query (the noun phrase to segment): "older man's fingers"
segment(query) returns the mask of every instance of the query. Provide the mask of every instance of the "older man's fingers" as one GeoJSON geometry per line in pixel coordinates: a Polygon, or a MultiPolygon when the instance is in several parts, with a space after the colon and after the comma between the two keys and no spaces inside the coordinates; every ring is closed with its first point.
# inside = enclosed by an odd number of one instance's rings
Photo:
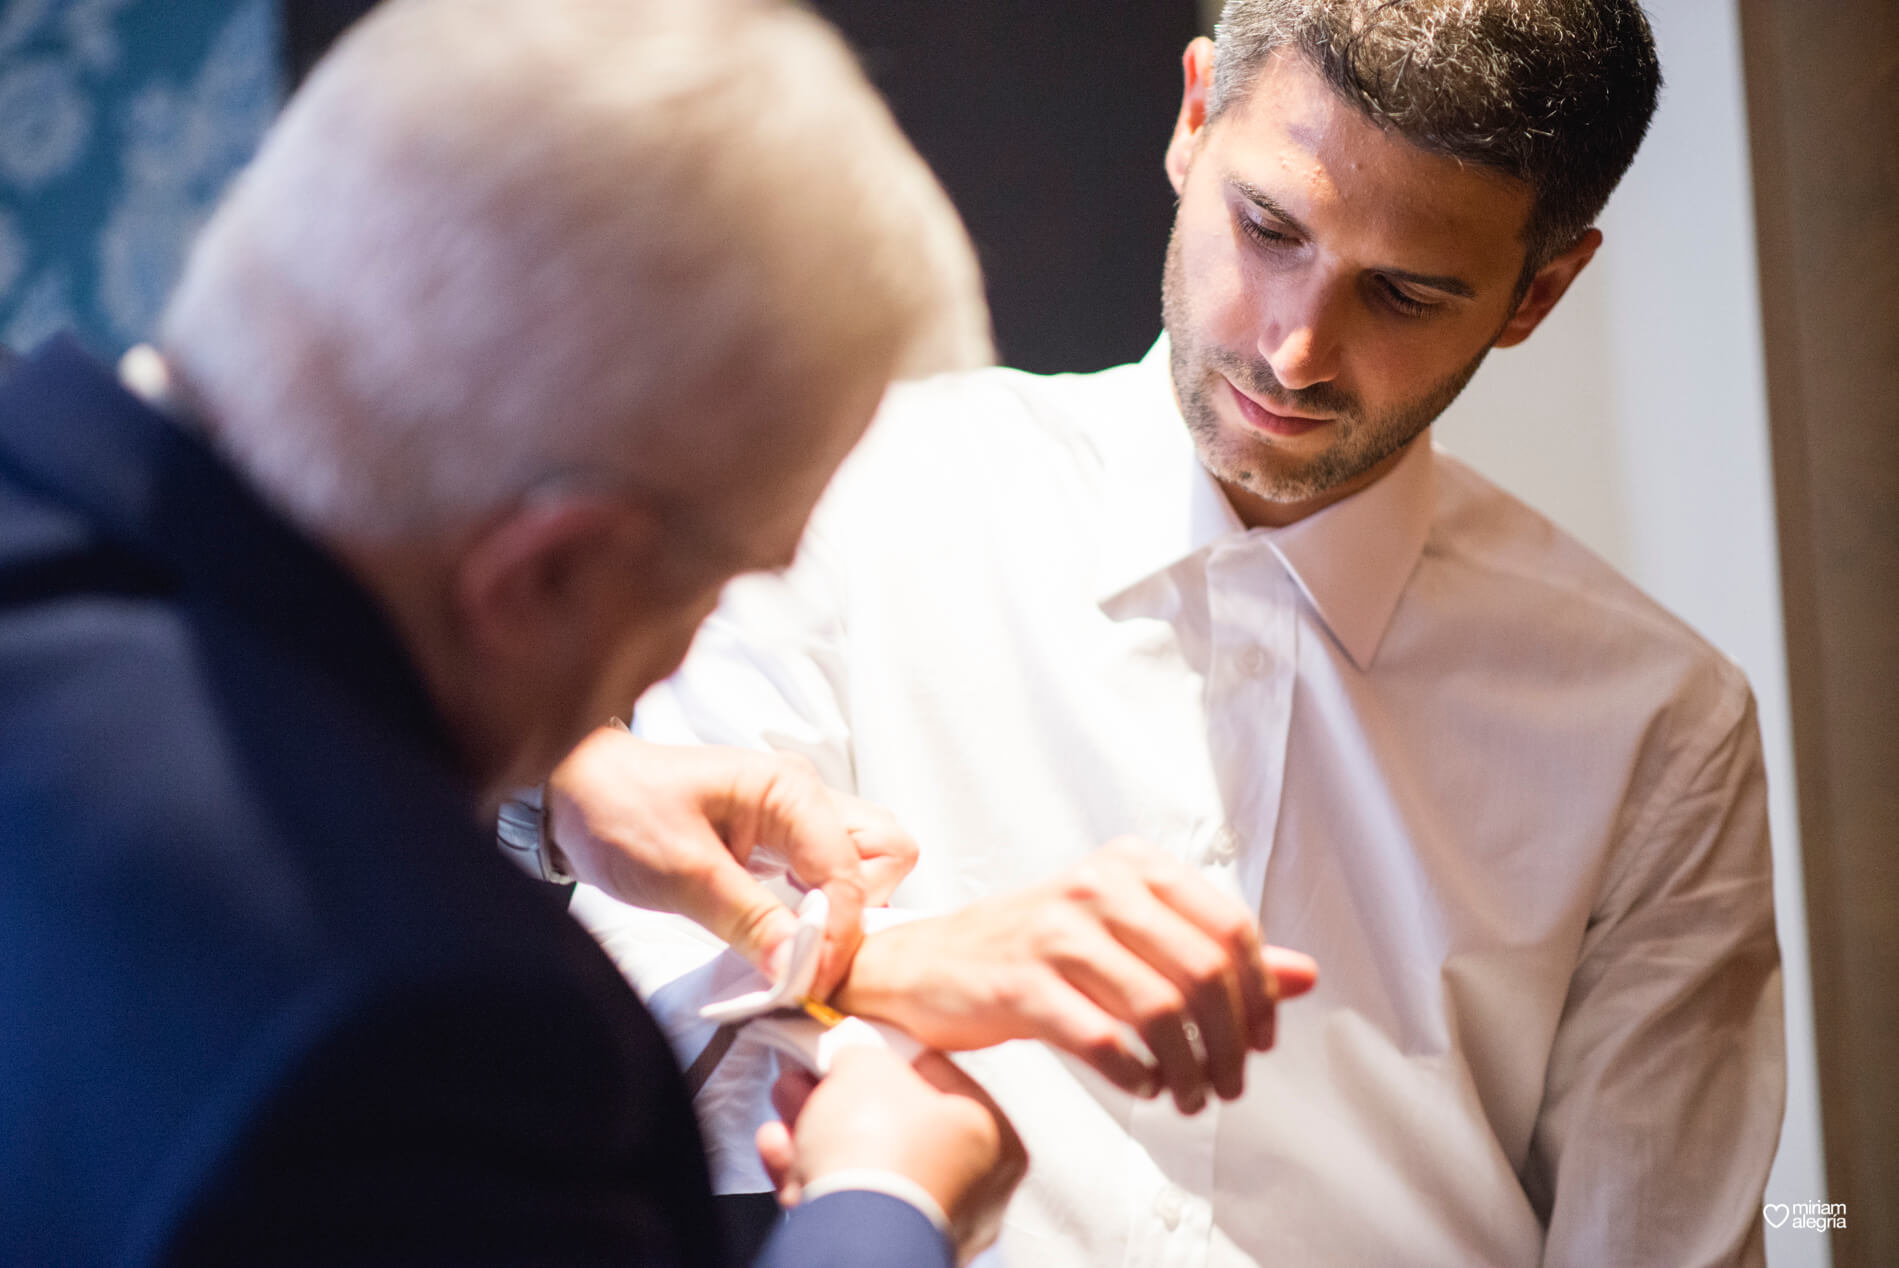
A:
{"type": "Polygon", "coordinates": [[[788,1208],[797,1205],[801,1199],[801,1188],[796,1179],[796,1152],[791,1131],[782,1121],[773,1120],[761,1125],[755,1134],[755,1147],[781,1205],[788,1208]]]}
{"type": "Polygon", "coordinates": [[[847,794],[833,792],[832,797],[859,857],[865,889],[865,905],[879,906],[888,902],[895,888],[913,869],[920,855],[919,845],[892,813],[882,807],[847,794]]]}
{"type": "Polygon", "coordinates": [[[733,853],[744,859],[756,845],[765,845],[783,857],[793,878],[806,888],[822,888],[829,899],[829,912],[815,993],[826,995],[842,976],[861,939],[861,915],[867,887],[858,847],[846,830],[836,799],[807,760],[785,755],[757,753],[735,763],[727,820],[727,837],[734,845],[733,853]]]}
{"type": "Polygon", "coordinates": [[[783,962],[796,931],[796,917],[772,891],[745,870],[735,859],[722,854],[708,856],[680,892],[680,905],[685,913],[775,979],[786,967],[783,962]]]}

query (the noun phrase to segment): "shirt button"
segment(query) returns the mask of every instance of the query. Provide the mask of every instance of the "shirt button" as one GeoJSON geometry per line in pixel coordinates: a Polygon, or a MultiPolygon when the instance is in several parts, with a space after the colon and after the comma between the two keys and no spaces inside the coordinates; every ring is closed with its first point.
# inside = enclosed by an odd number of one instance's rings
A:
{"type": "Polygon", "coordinates": [[[1207,865],[1222,866],[1234,861],[1238,853],[1238,844],[1237,835],[1230,826],[1222,826],[1209,840],[1203,850],[1203,860],[1207,865]]]}
{"type": "Polygon", "coordinates": [[[1178,1188],[1170,1186],[1162,1191],[1155,1203],[1155,1212],[1169,1231],[1176,1230],[1184,1212],[1184,1196],[1178,1188]]]}
{"type": "Polygon", "coordinates": [[[1257,647],[1248,647],[1241,655],[1239,659],[1240,670],[1244,676],[1257,679],[1265,676],[1269,665],[1267,653],[1257,647]]]}

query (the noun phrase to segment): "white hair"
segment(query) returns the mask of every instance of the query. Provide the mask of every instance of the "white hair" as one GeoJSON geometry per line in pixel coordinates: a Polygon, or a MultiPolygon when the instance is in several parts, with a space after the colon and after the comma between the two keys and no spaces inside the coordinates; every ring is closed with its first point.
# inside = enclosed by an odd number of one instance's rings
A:
{"type": "Polygon", "coordinates": [[[753,464],[799,445],[798,422],[874,376],[911,375],[981,363],[992,355],[974,252],[949,202],[832,29],[800,7],[763,0],[391,0],[352,30],[300,90],[200,237],[160,325],[160,344],[224,450],[292,518],[315,532],[386,538],[471,521],[547,479],[588,473],[651,482],[660,456],[670,489],[722,483],[739,451],[753,464]]]}

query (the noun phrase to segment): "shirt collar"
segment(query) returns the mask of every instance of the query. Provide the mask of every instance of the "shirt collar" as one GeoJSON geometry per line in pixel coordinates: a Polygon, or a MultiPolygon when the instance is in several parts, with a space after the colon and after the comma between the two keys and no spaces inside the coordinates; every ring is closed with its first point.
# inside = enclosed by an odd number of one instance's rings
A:
{"type": "Polygon", "coordinates": [[[1132,371],[1118,405],[1097,427],[1106,488],[1105,519],[1095,578],[1097,599],[1105,603],[1214,542],[1246,531],[1217,484],[1200,464],[1173,394],[1168,336],[1164,334],[1132,371]]]}
{"type": "Polygon", "coordinates": [[[1105,602],[1221,540],[1251,535],[1266,544],[1284,564],[1334,639],[1361,671],[1370,666],[1428,537],[1435,499],[1434,458],[1428,433],[1415,442],[1394,468],[1370,486],[1288,527],[1249,531],[1242,525],[1219,485],[1200,463],[1173,394],[1169,342],[1164,334],[1134,370],[1125,404],[1103,433],[1108,518],[1096,572],[1097,598],[1105,602]]]}

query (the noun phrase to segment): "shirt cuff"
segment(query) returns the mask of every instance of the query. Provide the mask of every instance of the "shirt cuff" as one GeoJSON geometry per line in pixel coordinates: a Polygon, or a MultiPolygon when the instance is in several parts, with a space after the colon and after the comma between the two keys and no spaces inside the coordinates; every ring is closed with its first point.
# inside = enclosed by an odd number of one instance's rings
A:
{"type": "Polygon", "coordinates": [[[812,1201],[829,1194],[845,1191],[867,1191],[881,1193],[905,1202],[926,1216],[942,1236],[953,1241],[948,1219],[941,1206],[920,1184],[897,1172],[874,1168],[849,1168],[832,1172],[802,1186],[802,1201],[812,1201]]]}

